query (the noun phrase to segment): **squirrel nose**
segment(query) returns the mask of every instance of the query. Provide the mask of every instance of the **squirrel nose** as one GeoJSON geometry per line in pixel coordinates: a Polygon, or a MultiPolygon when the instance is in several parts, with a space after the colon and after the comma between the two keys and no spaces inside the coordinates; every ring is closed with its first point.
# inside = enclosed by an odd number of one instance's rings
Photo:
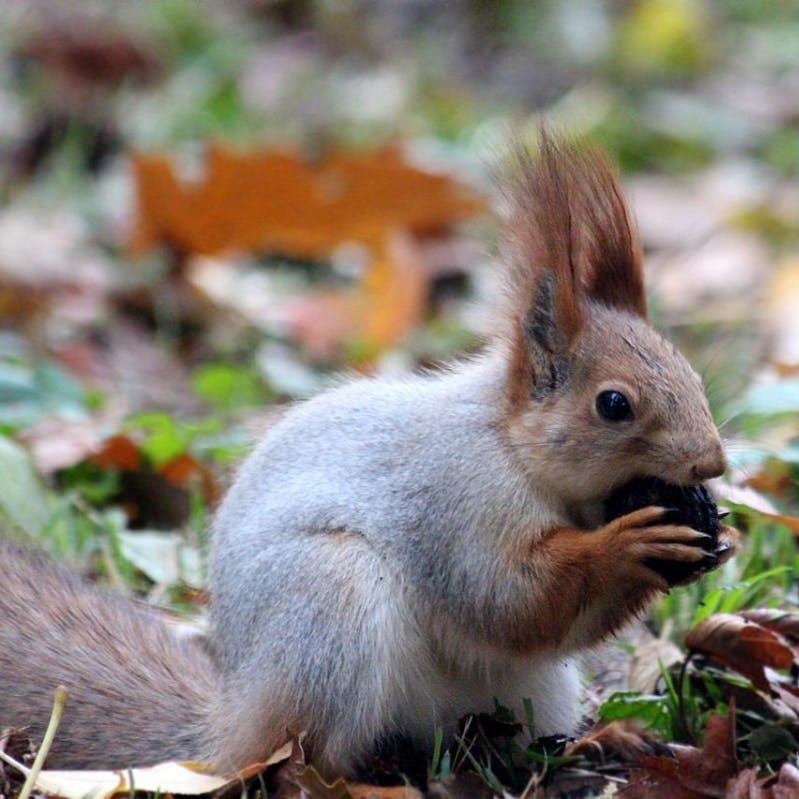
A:
{"type": "Polygon", "coordinates": [[[726,470],[727,464],[725,454],[720,444],[716,449],[692,465],[691,470],[691,479],[700,482],[712,478],[720,476],[726,470]]]}

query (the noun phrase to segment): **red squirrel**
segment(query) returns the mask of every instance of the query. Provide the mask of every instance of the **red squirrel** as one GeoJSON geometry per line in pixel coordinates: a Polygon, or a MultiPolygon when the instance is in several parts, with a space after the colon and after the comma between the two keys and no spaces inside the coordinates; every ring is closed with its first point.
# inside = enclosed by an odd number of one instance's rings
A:
{"type": "Polygon", "coordinates": [[[637,476],[652,476],[680,485],[695,485],[725,471],[725,455],[699,378],[682,355],[648,325],[641,251],[617,178],[602,156],[588,147],[543,138],[536,157],[520,149],[505,189],[509,207],[504,262],[507,291],[491,338],[482,354],[438,372],[402,378],[354,378],[287,412],[245,462],[215,517],[211,553],[211,641],[207,650],[178,638],[160,619],[126,599],[97,591],[38,555],[0,541],[0,727],[25,724],[35,740],[43,734],[57,684],[69,689],[66,714],[47,761],[52,767],[115,768],[176,759],[204,760],[226,774],[269,755],[292,732],[303,732],[310,757],[325,774],[350,774],[379,742],[401,735],[428,746],[439,727],[449,734],[464,712],[493,710],[495,699],[512,709],[531,699],[538,733],[573,733],[579,717],[578,663],[581,651],[606,638],[670,586],[648,561],[698,562],[707,554],[694,544],[703,533],[665,520],[665,508],[647,507],[603,524],[602,503],[613,489],[637,476]]]}

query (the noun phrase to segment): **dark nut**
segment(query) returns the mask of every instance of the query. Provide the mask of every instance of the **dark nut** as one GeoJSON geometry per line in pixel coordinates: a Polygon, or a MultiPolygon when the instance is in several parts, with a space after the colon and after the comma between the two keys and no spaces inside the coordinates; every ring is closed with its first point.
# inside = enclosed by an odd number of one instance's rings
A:
{"type": "Polygon", "coordinates": [[[688,579],[697,573],[711,570],[717,563],[716,553],[720,527],[718,506],[705,486],[679,486],[665,482],[657,478],[649,477],[635,479],[615,490],[605,501],[605,520],[609,521],[647,506],[662,506],[670,509],[665,519],[666,524],[686,525],[710,536],[696,543],[708,552],[708,556],[697,563],[687,563],[660,559],[648,561],[647,565],[666,579],[671,586],[688,579]]]}

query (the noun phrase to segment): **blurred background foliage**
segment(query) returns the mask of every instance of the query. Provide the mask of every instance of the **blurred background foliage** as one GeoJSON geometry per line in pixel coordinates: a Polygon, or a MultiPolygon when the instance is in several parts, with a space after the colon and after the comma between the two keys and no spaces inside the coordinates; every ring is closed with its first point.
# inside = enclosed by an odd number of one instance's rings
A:
{"type": "Polygon", "coordinates": [[[799,9],[792,0],[447,0],[240,0],[223,4],[192,0],[116,3],[6,0],[0,7],[0,439],[0,462],[10,478],[0,490],[0,508],[9,526],[116,582],[162,597],[202,604],[205,523],[236,462],[288,401],[311,395],[341,369],[396,374],[473,350],[490,327],[498,225],[484,209],[495,199],[490,176],[510,135],[533,138],[540,123],[602,144],[620,165],[646,250],[653,320],[683,347],[706,380],[713,408],[729,442],[731,473],[716,488],[744,531],[744,552],[722,573],[667,600],[653,615],[658,629],[671,616],[684,632],[707,594],[736,591],[742,605],[754,597],[738,582],[779,567],[775,577],[752,588],[759,602],[795,604],[799,492],[799,9]]]}

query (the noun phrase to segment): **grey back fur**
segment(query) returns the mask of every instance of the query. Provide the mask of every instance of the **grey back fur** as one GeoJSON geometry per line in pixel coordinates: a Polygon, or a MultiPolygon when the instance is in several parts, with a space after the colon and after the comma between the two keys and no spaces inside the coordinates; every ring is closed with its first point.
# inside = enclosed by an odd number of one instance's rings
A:
{"type": "Polygon", "coordinates": [[[221,737],[219,758],[233,761],[252,740],[251,757],[262,756],[284,730],[275,729],[275,719],[308,733],[314,757],[333,772],[352,767],[374,741],[399,732],[429,742],[437,725],[449,730],[466,711],[493,710],[495,697],[518,708],[523,696],[535,700],[540,732],[562,731],[574,725],[575,670],[562,652],[527,658],[509,655],[491,642],[492,615],[501,606],[494,595],[502,580],[501,546],[520,529],[547,529],[567,520],[552,498],[535,496],[503,439],[500,423],[506,359],[492,352],[451,372],[392,381],[356,380],[294,409],[271,431],[243,467],[216,517],[212,564],[213,617],[225,692],[220,715],[241,719],[244,707],[259,708],[248,731],[237,725],[221,737]]]}

